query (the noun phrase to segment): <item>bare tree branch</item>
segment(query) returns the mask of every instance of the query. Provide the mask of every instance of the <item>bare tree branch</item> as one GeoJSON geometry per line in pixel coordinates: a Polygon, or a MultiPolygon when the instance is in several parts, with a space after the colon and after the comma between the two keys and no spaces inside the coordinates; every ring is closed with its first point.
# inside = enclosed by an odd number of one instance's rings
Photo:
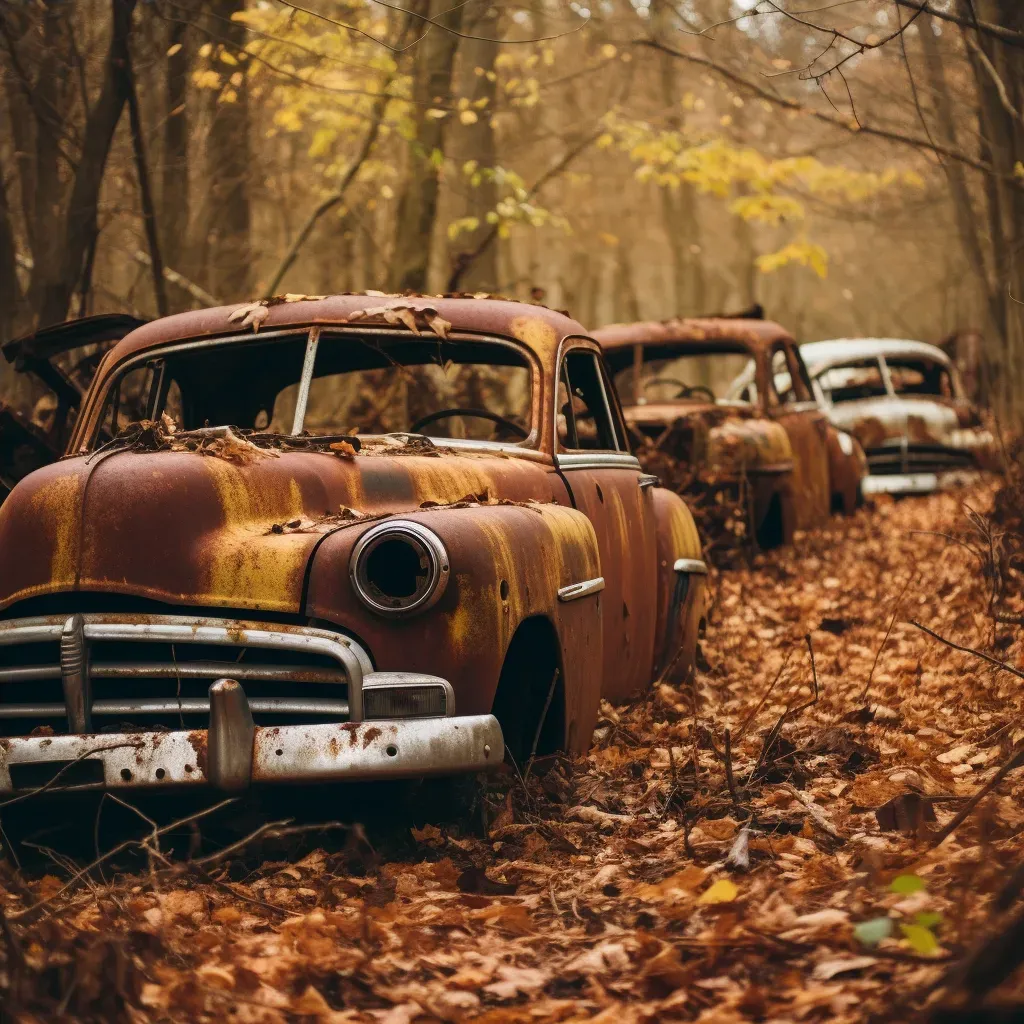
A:
{"type": "Polygon", "coordinates": [[[928,0],[893,0],[897,5],[912,10],[930,14],[935,18],[969,28],[973,28],[1002,42],[1015,47],[1024,47],[1024,33],[994,23],[965,18],[950,11],[938,9],[928,0]]]}
{"type": "Polygon", "coordinates": [[[990,164],[973,158],[962,152],[945,145],[930,143],[927,139],[910,135],[890,129],[855,123],[805,106],[745,78],[737,72],[706,57],[677,50],[653,39],[636,40],[635,44],[664,52],[674,57],[708,68],[747,91],[780,107],[807,115],[832,126],[854,134],[869,135],[921,149],[952,159],[1003,182],[1020,191],[1024,191],[1024,180],[1009,174],[1003,174],[990,164]]]}

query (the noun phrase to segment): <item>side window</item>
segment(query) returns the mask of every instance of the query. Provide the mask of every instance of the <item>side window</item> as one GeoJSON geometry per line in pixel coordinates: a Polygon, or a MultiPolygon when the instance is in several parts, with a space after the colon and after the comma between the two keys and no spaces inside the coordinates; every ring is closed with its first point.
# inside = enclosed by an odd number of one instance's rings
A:
{"type": "Polygon", "coordinates": [[[786,345],[780,343],[773,350],[771,360],[771,378],[775,394],[780,404],[788,405],[810,401],[812,397],[812,391],[806,370],[798,353],[789,351],[786,345]]]}
{"type": "Polygon", "coordinates": [[[773,392],[777,404],[788,405],[796,402],[797,398],[785,348],[779,344],[772,352],[770,369],[771,387],[769,391],[770,397],[773,392]]]}
{"type": "Polygon", "coordinates": [[[604,376],[597,354],[586,350],[576,350],[565,354],[557,392],[556,421],[559,441],[564,448],[579,450],[616,451],[622,450],[611,407],[604,376]]]}

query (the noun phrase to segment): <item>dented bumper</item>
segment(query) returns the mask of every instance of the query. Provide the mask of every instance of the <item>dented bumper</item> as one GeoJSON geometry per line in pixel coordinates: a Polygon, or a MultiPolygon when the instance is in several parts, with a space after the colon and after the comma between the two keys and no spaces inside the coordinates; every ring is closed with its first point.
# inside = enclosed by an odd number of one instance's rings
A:
{"type": "Polygon", "coordinates": [[[232,746],[219,742],[214,722],[210,730],[10,738],[0,740],[0,794],[37,789],[113,789],[209,786],[227,792],[239,792],[253,785],[276,783],[330,782],[408,778],[482,771],[499,765],[503,759],[503,739],[499,724],[492,715],[434,719],[252,728],[250,746],[244,723],[232,723],[232,746]]]}

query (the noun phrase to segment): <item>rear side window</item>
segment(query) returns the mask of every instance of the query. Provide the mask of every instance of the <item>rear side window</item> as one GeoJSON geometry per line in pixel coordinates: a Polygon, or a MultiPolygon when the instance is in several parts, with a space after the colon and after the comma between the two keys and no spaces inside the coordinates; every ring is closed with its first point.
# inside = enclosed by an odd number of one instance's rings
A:
{"type": "Polygon", "coordinates": [[[618,451],[625,450],[624,440],[618,427],[600,360],[595,353],[585,350],[576,350],[568,353],[564,358],[558,386],[556,411],[558,438],[562,448],[573,450],[618,451]]]}

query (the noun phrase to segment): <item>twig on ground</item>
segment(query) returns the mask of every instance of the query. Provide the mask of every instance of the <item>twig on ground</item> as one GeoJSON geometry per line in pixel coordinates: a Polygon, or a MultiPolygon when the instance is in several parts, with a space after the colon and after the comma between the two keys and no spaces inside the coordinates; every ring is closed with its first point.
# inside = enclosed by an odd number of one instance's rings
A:
{"type": "Polygon", "coordinates": [[[938,847],[967,819],[981,800],[995,789],[1005,778],[1012,771],[1024,765],[1024,743],[1017,746],[1011,756],[993,777],[973,795],[951,821],[934,836],[931,844],[932,848],[938,847]]]}
{"type": "Polygon", "coordinates": [[[898,613],[907,590],[917,575],[916,569],[908,577],[895,603],[889,625],[884,638],[877,651],[863,691],[858,700],[862,705],[867,699],[873,678],[881,653],[888,641],[895,623],[898,613]]]}
{"type": "Polygon", "coordinates": [[[923,631],[947,646],[958,651],[971,654],[983,660],[1020,678],[1024,679],[1024,672],[1023,672],[1008,664],[1000,661],[971,647],[960,645],[942,636],[928,627],[912,619],[910,624],[923,631]]]}

